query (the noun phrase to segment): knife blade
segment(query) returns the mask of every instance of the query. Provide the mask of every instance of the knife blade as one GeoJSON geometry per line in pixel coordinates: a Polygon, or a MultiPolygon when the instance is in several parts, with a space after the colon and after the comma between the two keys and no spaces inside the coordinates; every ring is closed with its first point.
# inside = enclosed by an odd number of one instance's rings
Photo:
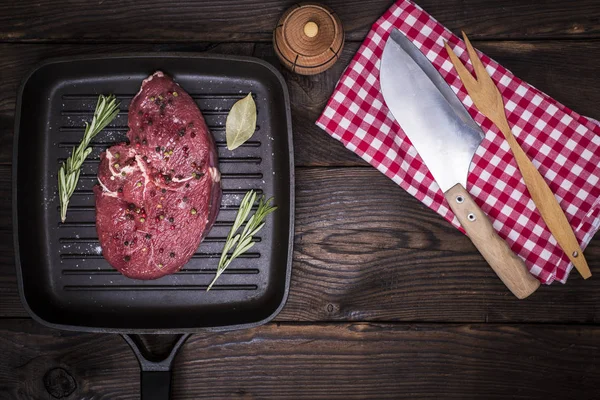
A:
{"type": "Polygon", "coordinates": [[[380,70],[380,84],[383,97],[391,113],[420,155],[469,237],[491,267],[510,290],[519,298],[526,298],[539,287],[539,281],[530,274],[523,262],[496,233],[487,217],[472,199],[466,190],[468,173],[472,158],[484,137],[483,132],[471,117],[453,91],[427,58],[415,45],[398,30],[393,29],[384,48],[380,70]]]}

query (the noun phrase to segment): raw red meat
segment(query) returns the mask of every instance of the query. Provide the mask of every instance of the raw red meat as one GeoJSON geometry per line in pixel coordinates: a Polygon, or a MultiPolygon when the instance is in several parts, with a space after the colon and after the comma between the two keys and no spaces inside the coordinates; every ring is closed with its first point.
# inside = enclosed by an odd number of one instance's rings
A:
{"type": "Polygon", "coordinates": [[[170,78],[159,71],[143,81],[141,89],[130,103],[128,120],[130,144],[119,144],[102,153],[98,173],[99,185],[94,187],[96,202],[96,227],[104,256],[112,266],[128,277],[139,279],[154,279],[176,272],[190,259],[215,221],[220,205],[221,191],[216,149],[211,135],[200,111],[191,97],[170,78]]]}

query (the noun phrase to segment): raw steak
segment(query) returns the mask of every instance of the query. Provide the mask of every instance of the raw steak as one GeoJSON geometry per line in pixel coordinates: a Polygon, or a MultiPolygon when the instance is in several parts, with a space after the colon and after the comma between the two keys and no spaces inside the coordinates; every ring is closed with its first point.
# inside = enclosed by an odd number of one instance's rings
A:
{"type": "Polygon", "coordinates": [[[99,185],[94,187],[96,202],[96,227],[104,256],[112,266],[128,277],[139,279],[154,279],[178,271],[192,256],[216,219],[221,199],[220,175],[217,165],[217,154],[213,140],[200,111],[191,97],[171,79],[159,71],[143,81],[140,91],[131,101],[128,118],[130,144],[119,144],[102,153],[98,173],[99,185]]]}

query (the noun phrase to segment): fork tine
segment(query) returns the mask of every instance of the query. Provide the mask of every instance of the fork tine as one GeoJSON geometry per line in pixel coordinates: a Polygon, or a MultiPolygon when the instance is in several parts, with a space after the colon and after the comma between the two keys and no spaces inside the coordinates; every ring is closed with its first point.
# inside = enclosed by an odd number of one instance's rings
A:
{"type": "Polygon", "coordinates": [[[448,43],[449,42],[445,42],[445,47],[448,54],[460,78],[469,93],[476,88],[477,84],[476,80],[466,68],[450,47],[448,43]]]}
{"type": "Polygon", "coordinates": [[[475,72],[476,79],[480,82],[483,80],[487,81],[491,81],[491,79],[480,59],[476,51],[472,45],[469,39],[464,31],[462,31],[462,35],[472,64],[474,68],[475,72]]]}

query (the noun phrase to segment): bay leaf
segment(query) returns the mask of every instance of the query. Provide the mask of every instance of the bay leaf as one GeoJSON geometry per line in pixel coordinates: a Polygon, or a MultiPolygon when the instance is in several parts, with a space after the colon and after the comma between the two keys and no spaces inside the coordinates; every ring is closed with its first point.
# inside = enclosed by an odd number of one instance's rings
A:
{"type": "Polygon", "coordinates": [[[252,93],[249,93],[246,97],[236,102],[231,109],[226,120],[226,134],[227,148],[230,150],[234,150],[251,138],[255,131],[257,118],[256,105],[252,97],[252,93]]]}

